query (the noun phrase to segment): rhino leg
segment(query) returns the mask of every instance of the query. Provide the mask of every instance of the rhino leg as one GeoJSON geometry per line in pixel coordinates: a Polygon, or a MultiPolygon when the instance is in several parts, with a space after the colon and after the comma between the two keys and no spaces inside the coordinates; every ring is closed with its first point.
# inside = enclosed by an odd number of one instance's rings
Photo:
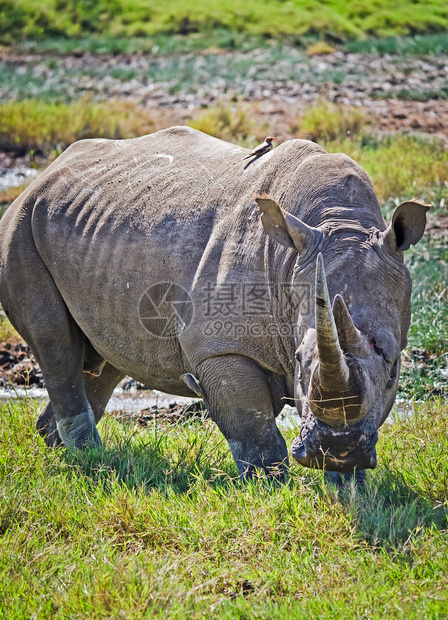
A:
{"type": "MultiPolygon", "coordinates": [[[[92,408],[96,425],[100,421],[109,400],[116,385],[123,379],[125,375],[106,362],[99,376],[95,376],[84,371],[85,386],[87,397],[92,408]]],[[[41,412],[36,422],[36,427],[38,432],[42,436],[49,447],[57,447],[63,444],[58,432],[56,418],[50,401],[41,412]]]]}
{"type": "Polygon", "coordinates": [[[366,470],[357,470],[352,473],[343,473],[332,471],[325,470],[324,475],[324,480],[335,485],[339,488],[350,485],[353,481],[356,487],[361,487],[365,484],[366,474],[366,470]]]}
{"type": "Polygon", "coordinates": [[[85,343],[84,335],[72,317],[51,276],[35,248],[29,244],[16,242],[10,245],[2,270],[0,288],[4,309],[15,327],[31,347],[41,368],[57,424],[58,432],[65,445],[78,447],[102,444],[95,425],[94,414],[87,397],[83,373],[83,366],[85,343]]]}
{"type": "Polygon", "coordinates": [[[262,469],[270,476],[283,479],[288,467],[288,453],[285,441],[276,425],[273,405],[265,371],[251,359],[236,355],[229,355],[209,359],[203,362],[196,370],[206,397],[205,403],[212,419],[215,421],[228,442],[241,478],[251,478],[255,473],[257,468],[262,469]]]}

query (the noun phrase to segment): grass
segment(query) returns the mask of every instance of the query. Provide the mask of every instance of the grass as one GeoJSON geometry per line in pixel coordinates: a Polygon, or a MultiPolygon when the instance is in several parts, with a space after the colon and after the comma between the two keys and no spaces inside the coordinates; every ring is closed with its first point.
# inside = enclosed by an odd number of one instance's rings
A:
{"type": "Polygon", "coordinates": [[[211,0],[205,3],[200,0],[168,0],[163,3],[147,3],[142,0],[103,0],[93,3],[76,3],[69,0],[50,0],[44,4],[37,0],[4,0],[0,17],[0,41],[7,44],[23,39],[53,36],[72,38],[95,34],[111,37],[153,36],[159,33],[172,34],[187,34],[209,32],[216,29],[268,37],[287,35],[295,37],[320,33],[327,33],[337,40],[360,39],[370,36],[389,36],[443,32],[448,27],[448,10],[443,0],[432,0],[428,2],[421,0],[395,0],[393,7],[385,0],[377,0],[374,5],[367,6],[354,0],[329,2],[322,0],[279,2],[272,0],[247,0],[244,4],[237,0],[211,0]]]}
{"type": "Polygon", "coordinates": [[[344,152],[357,161],[364,169],[371,179],[380,202],[385,202],[391,197],[409,198],[418,197],[429,200],[434,196],[441,200],[443,196],[446,202],[448,196],[445,182],[448,178],[448,154],[441,143],[433,139],[397,134],[380,138],[366,133],[357,139],[341,138],[324,144],[325,148],[331,152],[344,152]]]}
{"type": "Polygon", "coordinates": [[[429,55],[439,55],[448,53],[448,34],[443,32],[436,34],[417,35],[413,37],[397,37],[369,38],[365,40],[347,42],[345,46],[348,52],[370,54],[374,53],[406,55],[404,54],[429,55]]]}
{"type": "Polygon", "coordinates": [[[12,325],[9,320],[1,309],[0,306],[0,342],[7,340],[12,337],[20,337],[18,333],[12,325]]]}
{"type": "Polygon", "coordinates": [[[344,138],[348,136],[352,138],[361,133],[367,122],[366,112],[362,108],[358,108],[346,106],[337,106],[328,102],[324,101],[306,109],[297,122],[299,134],[303,138],[324,144],[335,140],[342,137],[344,138]]]}
{"type": "MultiPolygon", "coordinates": [[[[290,130],[293,135],[318,141],[331,152],[344,152],[357,161],[366,171],[371,179],[380,202],[386,202],[392,197],[408,198],[419,197],[431,202],[448,202],[448,194],[445,182],[448,178],[448,154],[441,143],[432,139],[397,134],[380,138],[368,132],[366,112],[361,108],[344,107],[320,102],[292,120],[290,130]]],[[[147,134],[167,126],[166,120],[154,111],[149,111],[135,103],[125,101],[95,102],[86,97],[71,104],[45,102],[36,100],[12,101],[0,105],[0,148],[22,152],[37,150],[49,154],[53,151],[58,153],[75,140],[91,137],[116,138],[129,138],[147,134]]],[[[220,102],[216,105],[195,113],[189,125],[211,135],[245,146],[252,146],[271,132],[267,121],[261,122],[257,104],[220,102]]]]}
{"type": "Polygon", "coordinates": [[[3,406],[0,434],[0,571],[2,586],[1,608],[4,618],[80,618],[254,618],[444,618],[448,612],[447,501],[447,407],[439,402],[417,408],[414,418],[383,427],[379,444],[380,464],[368,477],[368,486],[362,494],[349,489],[338,495],[332,488],[323,486],[321,473],[307,471],[293,465],[291,479],[283,486],[272,486],[263,479],[243,486],[235,480],[236,471],[223,438],[210,421],[166,427],[135,428],[107,418],[101,427],[105,449],[82,452],[48,451],[34,432],[35,405],[25,400],[3,406]]]}
{"type": "Polygon", "coordinates": [[[7,188],[6,190],[0,191],[0,218],[2,217],[7,208],[22,192],[29,184],[24,184],[22,185],[7,188]]]}
{"type": "Polygon", "coordinates": [[[84,98],[72,104],[50,103],[30,99],[19,102],[13,101],[0,105],[0,149],[11,151],[16,150],[22,152],[37,150],[48,153],[54,150],[60,152],[74,141],[85,138],[97,137],[118,139],[133,137],[150,133],[155,130],[155,124],[148,111],[137,107],[134,103],[120,102],[96,103],[84,98]]]}
{"type": "Polygon", "coordinates": [[[257,124],[252,115],[254,111],[254,106],[242,103],[237,103],[232,106],[222,100],[217,106],[213,106],[195,116],[189,123],[191,127],[218,138],[240,144],[241,146],[254,147],[258,141],[263,140],[266,135],[267,128],[263,125],[257,124]]]}
{"type": "Polygon", "coordinates": [[[210,31],[202,31],[189,34],[171,34],[159,33],[149,36],[111,36],[96,34],[86,37],[67,38],[54,36],[41,38],[9,41],[11,46],[16,52],[59,55],[76,54],[94,54],[105,55],[134,54],[138,53],[163,55],[195,52],[206,50],[211,52],[220,50],[249,52],[257,49],[270,48],[285,44],[306,49],[307,53],[313,55],[330,54],[339,48],[352,53],[371,54],[416,55],[442,55],[448,53],[448,35],[444,33],[409,36],[380,37],[346,41],[342,44],[329,33],[298,35],[285,35],[275,38],[233,31],[225,28],[216,28],[210,31]],[[322,39],[327,34],[333,45],[322,39]]]}
{"type": "Polygon", "coordinates": [[[95,34],[87,37],[75,38],[54,37],[34,40],[28,39],[16,42],[11,42],[13,49],[25,53],[42,53],[58,55],[75,54],[106,54],[110,55],[144,53],[149,53],[162,55],[194,52],[204,50],[233,50],[248,51],[272,46],[274,42],[260,35],[252,35],[242,32],[235,32],[222,28],[217,28],[211,31],[198,32],[188,35],[159,33],[151,36],[135,36],[131,37],[109,36],[95,34]]]}
{"type": "Polygon", "coordinates": [[[445,235],[445,241],[424,239],[408,252],[407,261],[413,283],[412,302],[412,318],[408,338],[408,348],[403,358],[404,366],[400,382],[400,390],[402,396],[421,400],[440,395],[446,398],[448,394],[448,302],[446,286],[448,279],[448,239],[445,235]]]}

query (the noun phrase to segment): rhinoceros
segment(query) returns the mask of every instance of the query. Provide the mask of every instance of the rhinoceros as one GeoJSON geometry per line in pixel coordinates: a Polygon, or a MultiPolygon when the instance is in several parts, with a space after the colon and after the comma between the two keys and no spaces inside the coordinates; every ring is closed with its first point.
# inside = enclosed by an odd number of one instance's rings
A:
{"type": "Polygon", "coordinates": [[[96,426],[116,385],[126,374],[155,389],[183,396],[199,395],[230,446],[240,477],[249,477],[259,470],[281,478],[288,469],[288,449],[275,421],[286,403],[294,403],[302,417],[300,436],[293,442],[292,455],[301,465],[336,472],[353,472],[375,467],[378,430],[390,411],[396,395],[400,361],[410,321],[411,280],[403,261],[403,252],[420,239],[425,229],[427,206],[411,201],[399,205],[387,228],[371,183],[362,168],[344,154],[329,154],[318,143],[292,139],[252,162],[242,161],[248,150],[185,127],[175,127],[131,140],[84,140],[73,144],[11,205],[0,223],[0,300],[11,322],[30,345],[42,369],[50,401],[37,419],[37,429],[48,444],[78,447],[101,444],[96,426]]]}

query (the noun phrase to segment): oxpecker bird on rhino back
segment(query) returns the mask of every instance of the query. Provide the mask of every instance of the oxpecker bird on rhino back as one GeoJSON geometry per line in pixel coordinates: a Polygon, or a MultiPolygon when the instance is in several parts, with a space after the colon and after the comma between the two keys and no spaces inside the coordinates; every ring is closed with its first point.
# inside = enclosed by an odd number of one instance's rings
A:
{"type": "Polygon", "coordinates": [[[329,154],[317,144],[301,140],[289,140],[247,166],[242,160],[247,150],[184,127],[175,127],[140,138],[120,141],[86,140],[73,144],[11,205],[0,223],[0,300],[11,322],[30,345],[42,369],[50,400],[37,419],[37,429],[48,445],[85,446],[101,444],[96,426],[117,383],[127,374],[155,389],[184,396],[199,395],[229,444],[240,475],[249,477],[259,468],[282,478],[288,466],[288,449],[275,421],[286,402],[294,402],[302,418],[300,436],[293,442],[292,456],[304,466],[348,473],[375,467],[378,430],[390,411],[396,395],[400,361],[410,321],[410,278],[402,254],[424,234],[427,206],[412,201],[399,205],[387,227],[368,177],[355,162],[343,154],[329,154]]]}

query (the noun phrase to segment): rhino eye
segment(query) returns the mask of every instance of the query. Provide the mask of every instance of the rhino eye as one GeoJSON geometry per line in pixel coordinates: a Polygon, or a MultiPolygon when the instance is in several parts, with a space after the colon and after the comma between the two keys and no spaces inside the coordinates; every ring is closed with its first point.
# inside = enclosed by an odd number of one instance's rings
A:
{"type": "Polygon", "coordinates": [[[382,350],[377,344],[374,338],[370,338],[369,343],[370,341],[370,344],[373,348],[376,354],[382,356],[382,350]]]}

